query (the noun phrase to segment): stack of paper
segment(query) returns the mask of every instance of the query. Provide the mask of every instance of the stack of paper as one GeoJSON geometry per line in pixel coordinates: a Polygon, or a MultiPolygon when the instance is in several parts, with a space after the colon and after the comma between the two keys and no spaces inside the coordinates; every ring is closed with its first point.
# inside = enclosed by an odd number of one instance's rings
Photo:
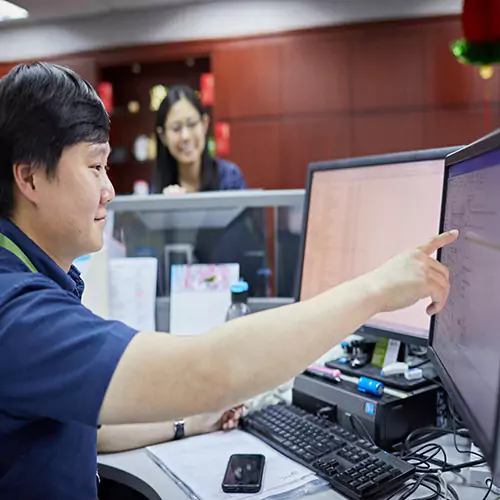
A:
{"type": "Polygon", "coordinates": [[[249,498],[253,500],[261,500],[294,491],[298,494],[302,491],[307,492],[325,487],[326,483],[308,469],[282,455],[258,439],[240,430],[236,430],[229,432],[219,432],[149,447],[148,452],[153,460],[188,489],[192,496],[201,500],[243,500],[249,498]],[[228,461],[232,454],[263,454],[266,458],[262,490],[256,494],[227,494],[222,491],[221,485],[228,461]]]}
{"type": "Polygon", "coordinates": [[[109,290],[110,294],[109,305],[109,319],[118,320],[140,331],[155,331],[156,290],[157,286],[157,258],[125,258],[123,259],[110,259],[109,264],[109,273],[110,281],[109,290]]]}
{"type": "Polygon", "coordinates": [[[239,264],[193,264],[191,265],[171,265],[170,319],[169,333],[179,335],[195,335],[207,332],[225,322],[225,317],[231,302],[230,286],[238,281],[240,273],[239,264]]]}

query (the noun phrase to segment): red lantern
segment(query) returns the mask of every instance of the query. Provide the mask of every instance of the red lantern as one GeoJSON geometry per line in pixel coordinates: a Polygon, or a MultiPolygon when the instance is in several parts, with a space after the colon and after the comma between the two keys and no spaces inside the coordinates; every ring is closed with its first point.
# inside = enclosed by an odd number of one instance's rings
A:
{"type": "Polygon", "coordinates": [[[211,73],[205,73],[201,75],[200,81],[201,101],[204,106],[213,106],[215,98],[215,84],[214,75],[211,73]]]}
{"type": "MultiPolygon", "coordinates": [[[[464,0],[463,11],[461,19],[463,32],[464,36],[454,42],[451,47],[453,53],[460,62],[480,66],[485,66],[500,63],[500,0],[464,0]]],[[[491,70],[486,73],[491,74],[491,70]]]]}
{"type": "Polygon", "coordinates": [[[110,116],[113,111],[113,85],[109,82],[100,82],[97,86],[97,92],[102,101],[106,111],[110,116]]]}
{"type": "Polygon", "coordinates": [[[217,122],[215,125],[215,135],[216,151],[216,155],[222,157],[230,155],[230,127],[228,123],[224,122],[217,122]]]}
{"type": "Polygon", "coordinates": [[[497,0],[464,0],[462,19],[462,26],[465,39],[470,42],[480,43],[491,42],[496,42],[500,41],[500,2],[497,0]]]}

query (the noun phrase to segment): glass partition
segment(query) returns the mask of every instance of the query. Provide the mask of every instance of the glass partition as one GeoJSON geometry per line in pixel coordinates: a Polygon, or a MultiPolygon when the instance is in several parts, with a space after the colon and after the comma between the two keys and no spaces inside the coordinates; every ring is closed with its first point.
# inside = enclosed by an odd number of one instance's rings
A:
{"type": "Polygon", "coordinates": [[[245,190],[241,191],[222,191],[180,195],[119,196],[108,206],[114,218],[113,231],[114,239],[122,243],[127,257],[154,257],[158,259],[158,298],[167,298],[169,294],[171,264],[184,263],[239,263],[241,277],[249,283],[251,300],[294,297],[295,289],[304,196],[304,190],[245,190]]]}

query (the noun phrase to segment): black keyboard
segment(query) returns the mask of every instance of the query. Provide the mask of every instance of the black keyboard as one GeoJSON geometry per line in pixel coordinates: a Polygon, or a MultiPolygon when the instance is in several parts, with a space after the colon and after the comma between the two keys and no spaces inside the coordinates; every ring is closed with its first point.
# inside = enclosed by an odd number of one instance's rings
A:
{"type": "Polygon", "coordinates": [[[312,414],[298,407],[276,404],[250,414],[242,420],[242,429],[259,438],[280,452],[315,472],[319,476],[328,481],[333,488],[346,496],[356,500],[380,496],[401,487],[406,480],[414,474],[414,467],[399,458],[387,453],[371,443],[349,432],[324,418],[312,414]]]}

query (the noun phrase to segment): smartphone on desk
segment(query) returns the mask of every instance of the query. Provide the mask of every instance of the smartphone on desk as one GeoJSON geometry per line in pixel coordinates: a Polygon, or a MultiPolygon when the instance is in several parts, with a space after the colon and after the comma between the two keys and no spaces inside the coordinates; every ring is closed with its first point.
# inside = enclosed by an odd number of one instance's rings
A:
{"type": "Polygon", "coordinates": [[[265,463],[265,456],[258,454],[235,454],[230,457],[222,483],[222,490],[227,493],[256,493],[260,491],[262,486],[262,481],[265,463]]]}

